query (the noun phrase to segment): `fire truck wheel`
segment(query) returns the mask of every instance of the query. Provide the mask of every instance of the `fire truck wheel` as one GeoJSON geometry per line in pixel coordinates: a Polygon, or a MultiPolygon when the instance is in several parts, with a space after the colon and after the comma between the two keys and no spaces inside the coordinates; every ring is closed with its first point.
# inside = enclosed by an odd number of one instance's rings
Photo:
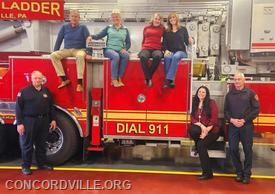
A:
{"type": "Polygon", "coordinates": [[[58,112],[57,117],[57,128],[48,135],[47,142],[47,158],[48,162],[54,165],[58,165],[62,164],[72,157],[77,151],[79,148],[79,135],[76,128],[74,123],[64,114],[58,112]]]}
{"type": "Polygon", "coordinates": [[[0,155],[1,155],[5,152],[7,145],[7,143],[6,138],[7,140],[6,134],[4,129],[5,129],[3,125],[0,124],[0,155]]]}

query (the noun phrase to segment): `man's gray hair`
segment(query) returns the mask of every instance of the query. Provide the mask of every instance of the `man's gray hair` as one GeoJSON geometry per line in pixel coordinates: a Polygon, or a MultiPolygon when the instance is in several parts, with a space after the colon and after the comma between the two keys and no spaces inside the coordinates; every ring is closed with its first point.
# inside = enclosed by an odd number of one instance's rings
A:
{"type": "Polygon", "coordinates": [[[74,13],[78,13],[76,14],[80,15],[80,12],[76,9],[71,9],[70,11],[70,15],[74,13]]]}
{"type": "Polygon", "coordinates": [[[36,70],[35,70],[31,73],[31,77],[32,77],[36,74],[40,74],[42,78],[43,76],[43,75],[40,71],[36,70]]]}
{"type": "Polygon", "coordinates": [[[237,72],[234,74],[234,78],[236,76],[241,76],[239,77],[245,78],[245,75],[241,72],[237,72]]]}

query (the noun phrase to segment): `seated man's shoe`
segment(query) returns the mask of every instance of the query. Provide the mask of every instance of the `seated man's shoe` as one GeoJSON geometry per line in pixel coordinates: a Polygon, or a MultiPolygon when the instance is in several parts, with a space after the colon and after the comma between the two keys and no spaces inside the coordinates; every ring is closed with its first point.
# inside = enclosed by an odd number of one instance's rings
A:
{"type": "Polygon", "coordinates": [[[242,181],[243,184],[249,184],[250,182],[250,177],[244,177],[242,181]]]}
{"type": "Polygon", "coordinates": [[[71,82],[71,81],[67,79],[67,80],[61,82],[61,83],[58,87],[58,89],[60,89],[70,84],[71,82]]]}
{"type": "Polygon", "coordinates": [[[32,170],[31,172],[30,168],[22,168],[22,170],[21,170],[24,175],[31,175],[32,174],[32,170]]]}
{"type": "Polygon", "coordinates": [[[198,180],[205,180],[212,179],[213,178],[213,174],[203,174],[199,176],[198,175],[198,180]]]}
{"type": "Polygon", "coordinates": [[[235,181],[238,182],[242,182],[243,180],[243,176],[242,175],[238,175],[235,177],[235,181]]]}
{"type": "Polygon", "coordinates": [[[77,84],[76,91],[78,92],[82,92],[83,90],[83,86],[81,84],[77,84]]]}
{"type": "Polygon", "coordinates": [[[53,167],[48,165],[40,165],[36,167],[40,170],[49,170],[49,171],[53,170],[53,167]]]}

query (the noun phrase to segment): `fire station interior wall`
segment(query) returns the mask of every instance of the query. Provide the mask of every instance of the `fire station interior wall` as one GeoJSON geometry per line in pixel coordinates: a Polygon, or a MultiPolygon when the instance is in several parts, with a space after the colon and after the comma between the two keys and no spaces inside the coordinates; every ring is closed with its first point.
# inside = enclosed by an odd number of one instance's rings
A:
{"type": "MultiPolygon", "coordinates": [[[[15,51],[22,52],[35,51],[52,52],[59,30],[64,23],[65,22],[57,22],[35,21],[31,21],[31,24],[25,24],[31,27],[26,27],[26,30],[20,33],[16,33],[13,37],[5,38],[5,40],[1,42],[1,36],[0,39],[0,51],[15,51]]],[[[128,22],[123,25],[127,26],[130,32],[131,40],[132,45],[130,50],[132,53],[136,53],[140,51],[142,39],[143,27],[148,23],[144,22],[136,23],[138,22],[128,22]]],[[[14,32],[14,26],[24,26],[24,24],[20,22],[4,21],[0,21],[0,34],[7,31],[9,32],[7,34],[14,32]]],[[[87,22],[86,24],[91,34],[94,34],[99,32],[111,23],[107,22],[87,22]]],[[[63,48],[63,45],[60,47],[63,48]]]]}
{"type": "Polygon", "coordinates": [[[275,38],[275,25],[270,25],[270,18],[275,18],[275,1],[273,0],[254,0],[252,19],[251,40],[251,51],[254,52],[262,52],[275,51],[275,49],[271,49],[267,46],[271,46],[273,42],[274,44],[275,38]],[[261,47],[259,48],[260,44],[261,45],[266,47],[261,47]]]}
{"type": "Polygon", "coordinates": [[[20,22],[0,21],[0,31],[1,37],[0,39],[2,40],[0,43],[0,51],[28,51],[30,50],[29,43],[29,38],[26,33],[22,32],[23,33],[15,33],[15,29],[14,26],[18,25],[22,26],[20,22]]]}

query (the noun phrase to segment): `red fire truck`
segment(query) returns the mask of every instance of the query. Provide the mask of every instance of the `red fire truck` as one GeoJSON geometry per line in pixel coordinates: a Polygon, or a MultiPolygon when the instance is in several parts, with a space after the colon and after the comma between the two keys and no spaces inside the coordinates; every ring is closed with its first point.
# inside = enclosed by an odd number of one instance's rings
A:
{"type": "MultiPolygon", "coordinates": [[[[223,108],[224,98],[230,84],[230,80],[222,79],[222,76],[231,76],[238,71],[242,71],[250,80],[246,84],[258,94],[261,107],[259,116],[254,120],[256,132],[275,132],[275,105],[274,101],[275,85],[274,77],[275,67],[275,29],[273,24],[274,16],[274,0],[260,0],[246,1],[232,0],[215,2],[177,2],[159,1],[159,3],[142,3],[128,4],[123,2],[120,6],[125,14],[124,23],[128,22],[132,40],[131,57],[123,79],[125,87],[115,88],[110,85],[110,61],[104,58],[94,57],[86,63],[84,92],[80,93],[75,91],[76,83],[76,67],[74,58],[68,58],[62,61],[65,71],[72,83],[69,87],[57,89],[59,81],[48,55],[44,55],[35,51],[50,53],[52,49],[57,33],[62,23],[50,21],[0,21],[0,49],[5,52],[0,52],[0,129],[16,124],[15,115],[15,103],[17,94],[20,89],[30,83],[30,75],[33,70],[40,70],[45,76],[45,84],[53,93],[57,114],[57,120],[58,128],[48,136],[48,159],[55,164],[60,164],[66,161],[82,147],[84,153],[91,151],[102,151],[108,141],[117,142],[121,145],[156,142],[171,144],[180,144],[181,140],[188,137],[187,130],[190,119],[190,108],[192,95],[201,84],[210,87],[211,97],[216,99],[219,107],[219,117],[223,123],[223,108]],[[194,40],[194,60],[186,59],[181,62],[176,77],[176,87],[172,89],[163,88],[164,74],[163,63],[158,67],[153,79],[153,87],[147,87],[144,83],[144,78],[139,59],[132,56],[140,51],[140,46],[142,35],[142,30],[146,22],[155,11],[167,16],[171,10],[179,12],[182,24],[186,26],[189,34],[194,40]],[[209,72],[207,77],[202,73],[196,72],[201,66],[209,72]]],[[[78,9],[81,13],[81,21],[85,22],[94,33],[105,27],[110,15],[110,10],[118,5],[114,3],[66,3],[65,10],[78,9]]],[[[0,154],[3,149],[3,143],[0,138],[0,154]]],[[[70,19],[65,14],[65,20],[70,19]]]]}
{"type": "MultiPolygon", "coordinates": [[[[72,83],[69,87],[62,89],[56,89],[59,81],[56,75],[49,56],[9,56],[9,62],[0,66],[0,121],[3,126],[16,123],[14,108],[17,94],[20,89],[31,82],[31,71],[40,70],[45,76],[45,85],[52,91],[57,112],[57,129],[49,135],[47,143],[48,147],[47,152],[49,161],[55,164],[62,164],[78,152],[81,144],[84,153],[91,151],[103,151],[106,139],[113,140],[122,144],[132,144],[141,140],[145,142],[160,141],[168,143],[180,144],[181,139],[188,138],[187,130],[190,119],[190,100],[196,87],[203,84],[208,86],[214,98],[220,98],[219,103],[220,114],[223,110],[223,100],[228,83],[219,81],[193,81],[191,72],[192,62],[189,58],[180,63],[175,82],[177,86],[173,89],[163,88],[164,74],[163,64],[160,65],[153,79],[153,87],[147,87],[144,83],[143,73],[138,59],[131,59],[129,63],[124,77],[125,87],[117,88],[112,87],[110,83],[110,61],[106,59],[94,59],[87,61],[85,73],[85,90],[81,93],[75,91],[76,83],[76,67],[74,58],[68,58],[62,61],[65,71],[72,83]]],[[[248,86],[258,93],[261,105],[261,113],[255,120],[256,131],[275,132],[275,106],[272,95],[275,91],[275,85],[271,82],[248,82],[248,86]]]]}

